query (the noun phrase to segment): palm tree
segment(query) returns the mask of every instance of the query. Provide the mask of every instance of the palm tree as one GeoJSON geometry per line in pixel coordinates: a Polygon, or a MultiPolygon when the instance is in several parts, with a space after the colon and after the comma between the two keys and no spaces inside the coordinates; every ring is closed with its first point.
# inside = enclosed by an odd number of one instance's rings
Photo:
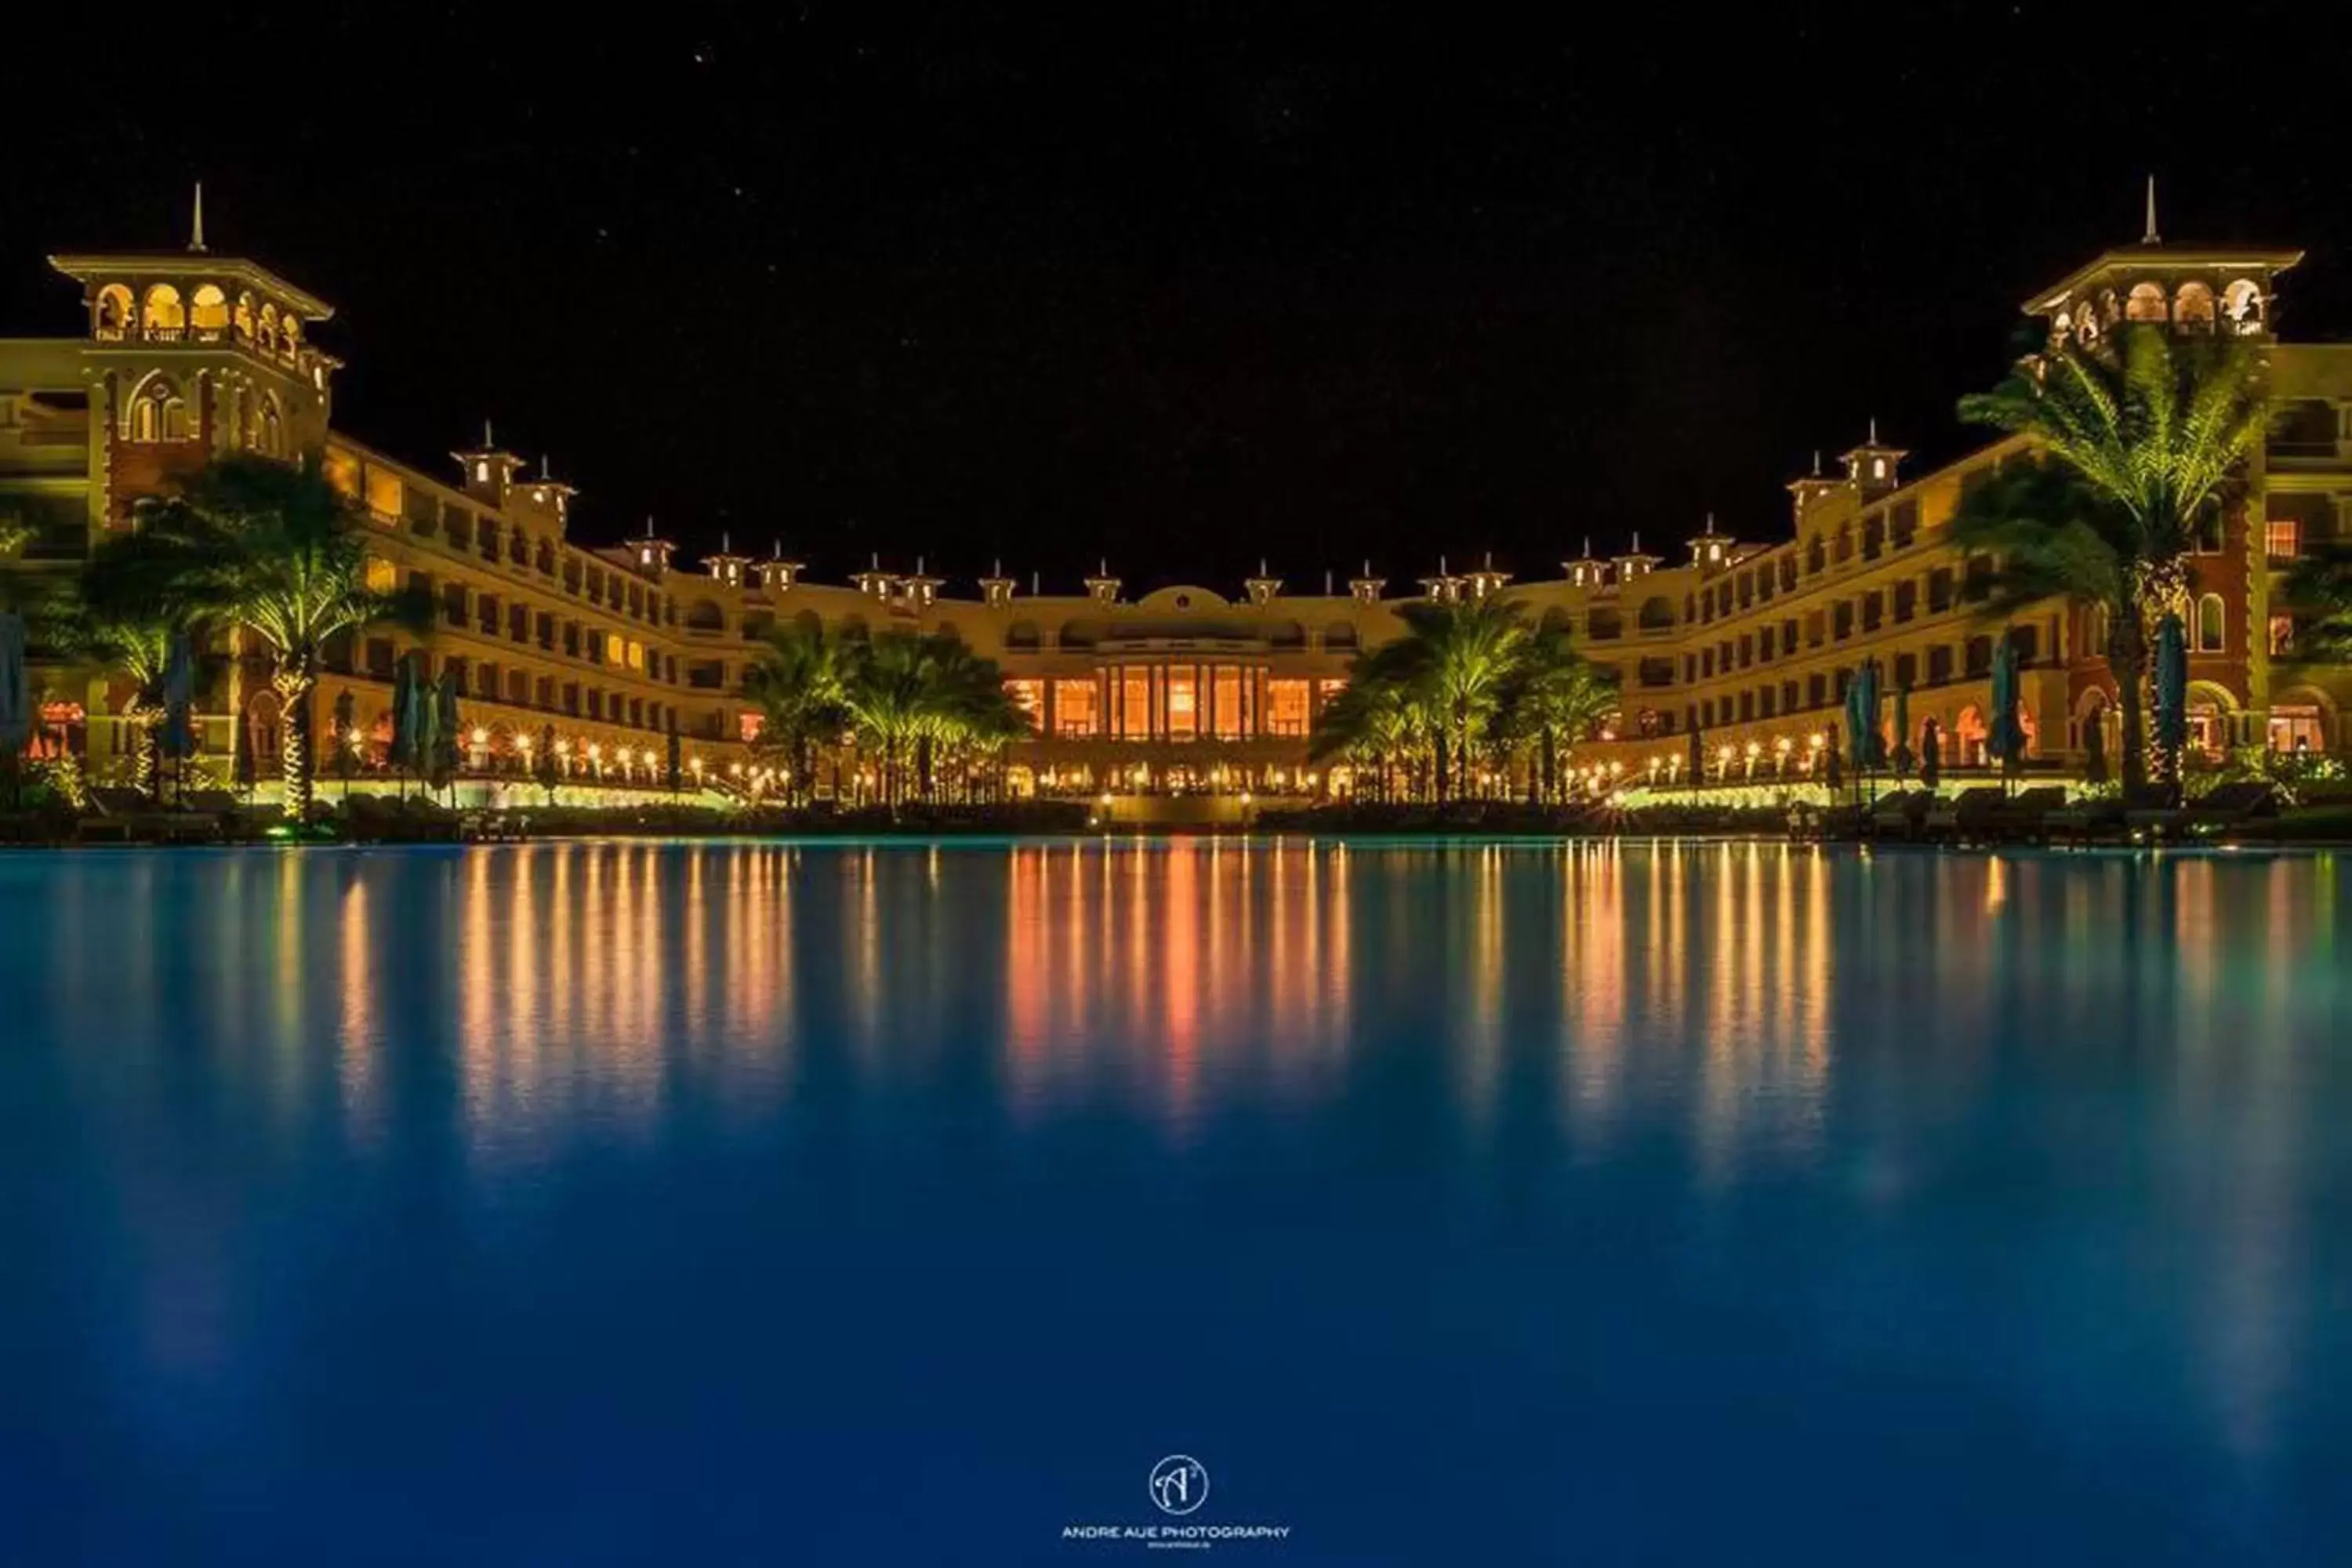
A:
{"type": "Polygon", "coordinates": [[[1370,776],[1374,783],[1368,793],[1383,800],[1394,795],[1396,771],[1403,770],[1408,793],[1416,793],[1415,780],[1429,754],[1432,731],[1426,710],[1414,700],[1408,683],[1383,666],[1380,654],[1395,643],[1358,656],[1350,666],[1349,683],[1325,704],[1309,736],[1309,758],[1318,763],[1343,756],[1361,777],[1370,776]]]}
{"type": "Polygon", "coordinates": [[[813,785],[815,747],[836,743],[851,723],[846,690],[854,669],[853,646],[828,636],[821,625],[798,622],[772,631],[745,676],[744,691],[764,714],[759,743],[783,752],[790,773],[789,788],[794,798],[805,801],[813,785]]]}
{"type": "Polygon", "coordinates": [[[931,641],[912,632],[892,631],[877,635],[856,649],[845,688],[845,704],[861,746],[870,749],[878,760],[879,781],[885,804],[895,808],[902,799],[903,767],[929,719],[931,641]]]}
{"type": "Polygon", "coordinates": [[[2338,544],[2298,562],[2284,585],[2284,608],[2294,614],[2294,657],[2340,661],[2352,660],[2352,546],[2338,544]]]}
{"type": "Polygon", "coordinates": [[[1416,702],[1426,706],[1435,748],[1435,794],[1441,803],[1459,795],[1477,730],[1494,711],[1505,681],[1528,633],[1519,604],[1492,595],[1478,600],[1409,605],[1399,611],[1407,626],[1406,635],[1380,651],[1390,656],[1384,670],[1405,684],[1416,702]]]}
{"type": "Polygon", "coordinates": [[[961,783],[977,762],[997,763],[1010,742],[1034,734],[1030,717],[1011,696],[997,663],[977,655],[960,640],[947,636],[927,638],[929,658],[925,668],[924,721],[917,738],[918,781],[921,795],[928,800],[935,794],[937,767],[942,757],[955,765],[954,775],[961,783]]]}
{"type": "Polygon", "coordinates": [[[95,549],[79,574],[55,583],[37,613],[46,638],[60,651],[119,671],[130,679],[134,690],[120,714],[134,733],[133,784],[140,794],[153,798],[160,782],[160,728],[164,719],[164,686],[173,639],[194,637],[212,608],[199,584],[188,580],[169,545],[145,533],[110,537],[95,549]]]}
{"type": "Polygon", "coordinates": [[[2036,454],[2005,465],[1994,479],[1965,495],[1949,535],[1963,549],[1989,552],[1996,563],[1985,608],[1992,616],[2058,595],[2103,607],[2109,630],[2105,653],[2117,684],[2123,727],[2123,773],[2129,786],[2146,784],[2145,696],[2155,625],[2188,599],[2188,555],[2199,532],[2214,522],[2233,495],[2242,464],[2264,435],[2269,413],[2263,362],[2253,345],[2236,338],[2177,335],[2162,325],[2124,325],[2089,347],[2061,341],[2024,361],[1994,390],[1961,400],[1962,417],[2032,439],[2036,454]]]}
{"type": "Polygon", "coordinates": [[[1539,797],[1548,804],[1559,800],[1558,752],[1598,730],[1619,707],[1615,678],[1574,652],[1565,632],[1541,627],[1524,638],[1500,688],[1491,729],[1506,743],[1532,742],[1537,752],[1532,771],[1539,797]]]}
{"type": "Polygon", "coordinates": [[[251,632],[270,653],[272,686],[284,711],[281,749],[285,816],[299,823],[309,816],[314,785],[310,708],[324,647],[331,638],[381,623],[401,624],[422,636],[431,624],[430,598],[421,588],[375,588],[367,582],[369,525],[362,512],[327,479],[315,452],[295,466],[245,454],[220,458],[192,477],[177,493],[142,505],[139,522],[157,551],[173,558],[187,592],[218,606],[223,618],[251,632]]]}

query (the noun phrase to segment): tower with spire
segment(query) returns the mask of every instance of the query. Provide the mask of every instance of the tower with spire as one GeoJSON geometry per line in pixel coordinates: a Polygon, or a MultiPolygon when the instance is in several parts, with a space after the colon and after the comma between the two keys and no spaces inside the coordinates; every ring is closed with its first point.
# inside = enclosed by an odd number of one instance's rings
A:
{"type": "Polygon", "coordinates": [[[526,467],[523,458],[498,445],[490,418],[484,418],[481,443],[474,448],[454,451],[451,456],[461,467],[461,487],[467,495],[495,508],[504,509],[519,473],[526,467]]]}
{"type": "Polygon", "coordinates": [[[1362,563],[1360,574],[1350,580],[1349,585],[1351,598],[1360,604],[1375,605],[1380,604],[1381,592],[1385,585],[1385,580],[1374,574],[1369,558],[1362,563]]]}
{"type": "Polygon", "coordinates": [[[720,550],[704,557],[705,569],[712,580],[728,588],[741,589],[748,579],[747,570],[751,558],[732,552],[730,533],[722,531],[720,550]]]}
{"type": "Polygon", "coordinates": [[[2146,180],[2142,234],[2137,243],[2113,247],[2023,302],[2024,312],[2048,321],[2050,343],[2089,347],[2121,326],[2135,324],[2168,325],[2176,331],[2268,339],[2274,328],[2276,279],[2302,260],[2302,251],[2259,247],[2184,245],[2166,241],[2159,232],[2155,178],[2146,180]]]}
{"type": "Polygon", "coordinates": [[[1737,547],[1735,540],[1718,531],[1715,513],[1706,513],[1702,532],[1687,541],[1692,556],[1692,563],[1706,576],[1727,568],[1733,559],[1737,547]]]}
{"type": "Polygon", "coordinates": [[[772,542],[771,557],[757,563],[755,569],[758,584],[762,591],[771,595],[781,595],[789,591],[794,586],[799,574],[803,568],[803,563],[787,557],[780,540],[772,542]]]}
{"type": "Polygon", "coordinates": [[[1270,574],[1267,563],[1263,557],[1258,565],[1257,574],[1244,580],[1245,593],[1251,604],[1263,606],[1270,604],[1282,590],[1282,580],[1270,574]]]}
{"type": "Polygon", "coordinates": [[[325,444],[331,416],[331,377],[340,363],[310,343],[310,327],[332,316],[332,307],[251,260],[215,253],[209,247],[202,188],[193,191],[184,243],[167,249],[67,253],[48,258],[53,269],[81,285],[91,342],[89,391],[93,431],[106,439],[93,447],[93,463],[104,466],[106,484],[93,488],[89,516],[93,526],[127,524],[127,495],[151,492],[215,455],[245,450],[289,459],[325,444]]]}
{"type": "Polygon", "coordinates": [[[1097,573],[1084,580],[1088,595],[1097,604],[1108,606],[1117,604],[1122,580],[1110,574],[1106,558],[1099,562],[1097,573]]]}
{"type": "Polygon", "coordinates": [[[984,603],[989,608],[1001,609],[1010,607],[1017,585],[1014,580],[1006,576],[1000,559],[992,562],[990,574],[979,580],[984,603]]]}
{"type": "Polygon", "coordinates": [[[1881,442],[1874,416],[1869,422],[1866,440],[1841,456],[1845,470],[1845,480],[1864,502],[1872,501],[1897,488],[1899,463],[1907,453],[1881,442]]]}

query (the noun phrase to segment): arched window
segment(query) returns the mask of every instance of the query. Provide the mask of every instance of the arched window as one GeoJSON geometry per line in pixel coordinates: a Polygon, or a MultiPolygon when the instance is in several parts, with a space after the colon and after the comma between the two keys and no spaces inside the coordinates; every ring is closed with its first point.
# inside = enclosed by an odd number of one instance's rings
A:
{"type": "Polygon", "coordinates": [[[2226,641],[2226,610],[2223,599],[2219,595],[2208,594],[2197,600],[2195,621],[2195,647],[2200,653],[2220,653],[2224,651],[2226,641]]]}
{"type": "Polygon", "coordinates": [[[1347,622],[1333,622],[1326,627],[1322,636],[1322,646],[1328,650],[1352,650],[1358,647],[1359,639],[1355,626],[1347,622]]]}
{"type": "Polygon", "coordinates": [[[225,292],[215,284],[207,283],[197,286],[191,298],[190,325],[199,331],[212,333],[225,331],[230,324],[229,309],[225,292]]]}
{"type": "Polygon", "coordinates": [[[267,456],[280,457],[285,456],[286,439],[283,415],[275,394],[266,395],[259,412],[255,448],[267,456]]]}
{"type": "Polygon", "coordinates": [[[2168,320],[2168,301],[2162,286],[2151,280],[2135,285],[2130,290],[2126,306],[2126,320],[2136,322],[2162,322],[2168,320]]]}
{"type": "Polygon", "coordinates": [[[143,444],[184,440],[188,437],[186,406],[174,383],[160,375],[151,377],[135,391],[126,413],[126,439],[143,444]]]}
{"type": "Polygon", "coordinates": [[[96,302],[96,335],[102,339],[120,340],[130,328],[133,306],[132,297],[129,289],[120,283],[107,285],[100,291],[96,302]]]}
{"type": "Polygon", "coordinates": [[[168,284],[155,284],[147,290],[142,315],[142,328],[144,332],[175,335],[184,329],[185,322],[184,308],[178,289],[168,284]]]}
{"type": "Polygon", "coordinates": [[[1013,623],[1006,631],[1004,642],[1008,649],[1034,650],[1040,646],[1040,635],[1038,626],[1032,621],[1024,620],[1013,623]]]}
{"type": "Polygon", "coordinates": [[[1671,629],[1675,623],[1675,616],[1671,600],[1662,595],[1653,595],[1643,602],[1636,619],[1640,629],[1646,631],[1671,629]]]}
{"type": "Polygon", "coordinates": [[[724,626],[724,615],[719,604],[709,599],[698,599],[689,608],[686,621],[688,629],[706,631],[722,630],[724,626]]]}
{"type": "Polygon", "coordinates": [[[2105,605],[2093,605],[2087,614],[2085,626],[2086,653],[2105,657],[2112,637],[2112,621],[2110,612],[2105,605]]]}
{"type": "Polygon", "coordinates": [[[275,351],[278,331],[277,309],[273,304],[265,303],[261,308],[257,320],[256,333],[257,348],[265,353],[275,351]]]}
{"type": "Polygon", "coordinates": [[[233,327],[237,339],[250,341],[255,329],[255,304],[253,295],[248,291],[241,291],[236,300],[233,312],[233,327]]]}
{"type": "Polygon", "coordinates": [[[298,353],[301,338],[300,321],[290,310],[282,317],[280,325],[282,352],[289,358],[298,353]]]}
{"type": "Polygon", "coordinates": [[[2223,311],[2237,332],[2249,333],[2260,331],[2263,314],[2263,302],[2258,287],[2252,279],[2239,279],[2230,283],[2223,291],[2222,301],[2223,311]]]}
{"type": "Polygon", "coordinates": [[[2216,312],[2214,296],[2210,287],[2201,281],[2191,279],[2181,284],[2175,296],[2174,320],[2185,331],[2210,331],[2213,329],[2216,312]]]}
{"type": "Polygon", "coordinates": [[[2099,321],[2103,327],[2115,325],[2120,318],[2121,313],[2116,293],[2111,289],[2102,290],[2099,299],[2099,321]]]}

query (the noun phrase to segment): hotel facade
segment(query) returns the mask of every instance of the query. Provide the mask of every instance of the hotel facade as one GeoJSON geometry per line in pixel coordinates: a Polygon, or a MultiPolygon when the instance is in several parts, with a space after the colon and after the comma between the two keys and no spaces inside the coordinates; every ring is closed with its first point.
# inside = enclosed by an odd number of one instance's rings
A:
{"type": "MultiPolygon", "coordinates": [[[[484,436],[433,473],[363,445],[333,424],[334,359],[311,340],[331,308],[258,264],[206,251],[199,237],[186,251],[58,255],[54,268],[80,287],[86,328],[72,337],[0,340],[0,538],[25,563],[68,569],[173,478],[226,452],[323,453],[326,472],[372,520],[371,582],[425,588],[436,612],[429,637],[376,629],[335,644],[315,696],[314,734],[352,715],[344,743],[362,770],[382,753],[395,663],[411,649],[462,684],[469,772],[518,778],[548,749],[572,783],[668,787],[671,755],[696,779],[719,785],[751,757],[761,719],[741,687],[768,631],[794,621],[853,637],[891,628],[951,635],[999,663],[1038,733],[1013,747],[1008,775],[1014,791],[1138,798],[1346,794],[1348,771],[1309,761],[1307,731],[1360,651],[1401,634],[1404,604],[1508,594],[1620,680],[1617,721],[1573,759],[1590,778],[1686,786],[1694,751],[1710,784],[1810,778],[1853,668],[1878,659],[1887,690],[1906,687],[1911,746],[1935,721],[1948,772],[1983,765],[1995,638],[2018,647],[2029,753],[2041,767],[2078,769],[2103,729],[2105,755],[2116,756],[2115,690],[2094,614],[2057,600],[1990,625],[1973,595],[1990,563],[1966,559],[1944,537],[1960,496],[2024,446],[2008,439],[1916,478],[1874,429],[1830,471],[1794,480],[1790,537],[1744,542],[1703,526],[1680,555],[1571,553],[1540,581],[1434,563],[1402,582],[1361,573],[1314,594],[1262,567],[1235,591],[1177,584],[1130,596],[1108,563],[1076,593],[1047,594],[999,569],[962,595],[939,577],[876,561],[844,584],[814,583],[780,550],[760,558],[723,550],[688,566],[657,536],[593,545],[569,537],[572,488],[484,436]]],[[[2273,336],[2277,281],[2297,252],[2165,246],[2151,240],[2109,251],[2025,303],[2052,332],[2086,341],[2127,321],[2246,337],[2264,351],[2280,418],[2236,503],[2200,542],[2192,562],[2190,727],[2196,750],[2342,751],[2352,668],[2300,658],[2293,619],[2272,606],[2278,577],[2301,554],[2346,537],[2352,496],[2352,346],[2287,343],[2273,336]]],[[[37,664],[38,747],[79,751],[96,775],[127,766],[126,685],[109,671],[37,664]]],[[[217,764],[265,782],[276,773],[280,713],[259,663],[231,649],[205,699],[200,746],[217,764]]],[[[815,782],[824,794],[855,786],[837,765],[815,782]]]]}

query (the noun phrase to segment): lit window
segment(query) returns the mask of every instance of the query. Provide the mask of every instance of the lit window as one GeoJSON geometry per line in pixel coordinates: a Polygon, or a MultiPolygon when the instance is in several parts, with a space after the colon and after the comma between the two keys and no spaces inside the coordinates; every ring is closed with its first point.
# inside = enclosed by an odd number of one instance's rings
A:
{"type": "Polygon", "coordinates": [[[2324,752],[2326,748],[2325,719],[2317,705],[2276,704],[2272,709],[2267,726],[2267,742],[2270,751],[2288,752],[2324,752]]]}
{"type": "Polygon", "coordinates": [[[2273,518],[2266,524],[2266,547],[2269,557],[2273,561],[2293,560],[2300,554],[2300,525],[2297,520],[2273,518]]]}
{"type": "Polygon", "coordinates": [[[1307,732],[1309,718],[1308,682],[1302,679],[1271,679],[1267,684],[1267,721],[1265,728],[1268,733],[1285,736],[1302,736],[1307,732]]]}
{"type": "Polygon", "coordinates": [[[1191,669],[1171,668],[1167,677],[1168,732],[1171,736],[1190,739],[1197,733],[1197,697],[1195,678],[1191,669]]]}
{"type": "Polygon", "coordinates": [[[2196,647],[2201,653],[2221,653],[2226,644],[2226,613],[2223,600],[2217,595],[2205,595],[2199,600],[2196,608],[2196,647]]]}
{"type": "Polygon", "coordinates": [[[1087,736],[1095,734],[1097,729],[1097,687],[1092,679],[1063,679],[1055,681],[1054,693],[1056,729],[1063,736],[1087,736]]]}

